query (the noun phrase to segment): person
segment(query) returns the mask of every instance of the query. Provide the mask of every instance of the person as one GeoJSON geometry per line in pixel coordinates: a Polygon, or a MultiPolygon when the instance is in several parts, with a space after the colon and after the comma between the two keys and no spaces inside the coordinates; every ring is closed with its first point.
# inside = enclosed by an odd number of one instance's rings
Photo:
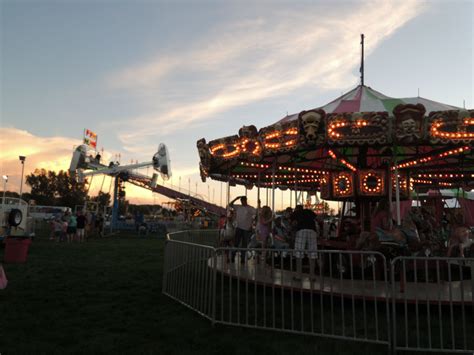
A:
{"type": "Polygon", "coordinates": [[[56,217],[53,222],[54,228],[54,233],[56,241],[56,242],[60,242],[61,241],[63,226],[63,224],[60,218],[58,217],[56,217]]]}
{"type": "Polygon", "coordinates": [[[470,238],[470,231],[468,227],[462,226],[457,226],[453,231],[450,237],[449,242],[449,246],[447,254],[447,257],[451,257],[453,252],[454,248],[458,248],[460,257],[465,257],[464,253],[464,249],[470,248],[473,242],[470,238]]]}
{"type": "MultiPolygon", "coordinates": [[[[259,211],[259,215],[257,224],[256,228],[256,232],[248,246],[250,248],[255,248],[259,247],[265,249],[267,248],[268,242],[270,238],[273,216],[272,209],[268,206],[263,206],[259,211]]],[[[263,255],[263,259],[265,259],[266,254],[264,251],[263,255]]],[[[257,258],[257,262],[259,261],[257,258]]]]}
{"type": "Polygon", "coordinates": [[[95,227],[99,237],[103,237],[103,233],[104,219],[102,214],[100,213],[99,213],[95,220],[95,227]]]}
{"type": "MultiPolygon", "coordinates": [[[[233,246],[233,242],[235,237],[234,214],[232,210],[228,210],[227,217],[223,214],[219,221],[219,246],[225,248],[229,248],[233,246]]],[[[229,250],[225,249],[224,253],[226,262],[230,262],[229,254],[229,250]]]]}
{"type": "Polygon", "coordinates": [[[371,223],[371,233],[381,234],[385,231],[390,231],[392,227],[392,217],[389,211],[388,201],[382,198],[379,202],[373,213],[371,223]]]}
{"type": "MultiPolygon", "coordinates": [[[[256,213],[255,208],[247,204],[247,196],[239,196],[232,200],[229,205],[235,210],[235,221],[236,225],[234,243],[234,247],[247,248],[249,240],[251,236],[252,232],[252,226],[256,213]],[[240,199],[242,205],[235,205],[234,203],[240,199]]],[[[234,251],[231,258],[231,262],[233,262],[235,257],[236,251],[234,251]]],[[[241,263],[244,264],[245,262],[245,256],[241,256],[241,263]]]]}
{"type": "Polygon", "coordinates": [[[335,220],[333,219],[330,223],[329,227],[328,238],[336,238],[337,236],[337,225],[335,220]]]}
{"type": "Polygon", "coordinates": [[[222,213],[219,218],[218,223],[219,234],[221,234],[221,231],[225,229],[226,221],[226,215],[222,213]]]}
{"type": "Polygon", "coordinates": [[[282,224],[282,218],[278,216],[275,220],[275,224],[273,230],[273,248],[278,249],[288,249],[289,247],[289,243],[288,241],[289,237],[287,234],[285,229],[282,224]]]}
{"type": "Polygon", "coordinates": [[[52,217],[54,218],[50,219],[49,224],[51,229],[50,238],[48,239],[53,240],[55,239],[55,223],[56,217],[52,217]]]}
{"type": "Polygon", "coordinates": [[[313,278],[314,272],[315,259],[317,258],[317,237],[316,216],[313,211],[307,209],[303,209],[303,206],[297,204],[291,218],[295,226],[296,231],[295,240],[295,256],[297,260],[297,272],[298,276],[293,277],[295,281],[301,281],[300,276],[302,272],[302,259],[304,256],[304,251],[307,250],[310,261],[310,273],[313,278]]]}
{"type": "Polygon", "coordinates": [[[71,213],[68,225],[67,232],[68,236],[67,237],[68,241],[73,241],[76,239],[77,225],[77,220],[75,215],[71,213]]]}
{"type": "Polygon", "coordinates": [[[291,247],[295,246],[294,245],[294,229],[292,223],[291,217],[293,212],[293,210],[291,207],[287,207],[284,212],[281,220],[281,224],[285,234],[287,236],[287,240],[291,247]]]}
{"type": "Polygon", "coordinates": [[[62,220],[61,223],[62,227],[61,236],[61,240],[69,242],[67,232],[68,226],[68,222],[66,220],[62,220]]]}
{"type": "Polygon", "coordinates": [[[85,234],[86,238],[88,238],[92,236],[93,232],[93,214],[89,211],[87,211],[85,215],[86,220],[85,229],[85,234]]]}
{"type": "Polygon", "coordinates": [[[84,242],[85,234],[86,217],[84,215],[81,211],[78,211],[77,216],[77,235],[79,242],[84,242]]]}

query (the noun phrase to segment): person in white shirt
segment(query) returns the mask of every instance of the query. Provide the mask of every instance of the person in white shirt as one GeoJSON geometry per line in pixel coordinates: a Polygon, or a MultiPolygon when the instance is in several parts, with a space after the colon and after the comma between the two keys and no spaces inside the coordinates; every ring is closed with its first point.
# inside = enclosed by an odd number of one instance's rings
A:
{"type": "MultiPolygon", "coordinates": [[[[253,206],[248,205],[246,196],[239,196],[230,202],[230,206],[234,209],[235,213],[235,219],[236,227],[235,232],[234,247],[247,248],[250,238],[252,234],[252,228],[253,222],[256,214],[256,210],[253,206]],[[239,198],[241,202],[241,205],[233,205],[239,198]]],[[[233,251],[231,259],[233,263],[236,251],[233,251]]],[[[245,258],[241,256],[241,264],[245,263],[245,258]]]]}

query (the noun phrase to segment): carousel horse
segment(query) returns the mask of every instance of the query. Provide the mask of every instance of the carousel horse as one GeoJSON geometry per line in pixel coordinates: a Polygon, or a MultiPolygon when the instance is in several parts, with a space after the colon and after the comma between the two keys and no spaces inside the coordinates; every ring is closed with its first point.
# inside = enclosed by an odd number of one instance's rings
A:
{"type": "Polygon", "coordinates": [[[385,230],[381,228],[376,228],[375,232],[380,242],[395,242],[404,245],[420,242],[420,237],[416,226],[411,217],[408,215],[402,220],[402,224],[400,226],[396,226],[390,230],[385,230]]]}

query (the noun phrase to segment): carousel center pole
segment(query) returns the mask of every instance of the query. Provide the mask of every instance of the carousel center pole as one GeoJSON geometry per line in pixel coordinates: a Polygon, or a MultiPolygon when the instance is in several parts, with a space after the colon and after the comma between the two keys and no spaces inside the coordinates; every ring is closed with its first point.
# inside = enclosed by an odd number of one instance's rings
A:
{"type": "Polygon", "coordinates": [[[298,187],[296,177],[296,173],[295,176],[295,187],[294,191],[295,195],[295,209],[298,204],[298,187]]]}

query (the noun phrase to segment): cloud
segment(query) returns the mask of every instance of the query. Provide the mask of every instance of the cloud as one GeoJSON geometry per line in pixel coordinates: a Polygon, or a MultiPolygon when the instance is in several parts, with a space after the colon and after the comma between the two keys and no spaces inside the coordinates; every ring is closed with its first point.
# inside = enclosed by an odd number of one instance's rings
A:
{"type": "MultiPolygon", "coordinates": [[[[21,165],[18,158],[21,154],[26,156],[24,176],[32,173],[36,169],[43,169],[56,171],[68,169],[74,147],[81,143],[78,139],[67,137],[43,137],[35,135],[27,131],[14,128],[0,128],[0,175],[8,175],[7,190],[20,192],[21,165]]],[[[181,175],[181,189],[187,189],[188,183],[188,178],[192,180],[193,187],[198,178],[195,167],[180,166],[173,170],[174,175],[173,180],[165,183],[166,187],[173,184],[174,188],[179,189],[179,178],[181,175]]],[[[127,198],[133,203],[151,203],[155,201],[160,202],[168,199],[161,197],[154,197],[151,191],[128,184],[127,191],[127,198]]],[[[111,178],[98,175],[90,179],[91,185],[89,191],[90,195],[95,195],[101,190],[105,192],[112,192],[111,178]]],[[[104,152],[103,157],[107,162],[116,152],[104,152]]],[[[151,176],[152,170],[142,169],[140,172],[151,176]]],[[[29,191],[28,186],[23,185],[23,191],[29,191]]],[[[1,184],[0,190],[4,190],[1,184]]]]}
{"type": "Polygon", "coordinates": [[[337,11],[314,7],[301,11],[271,11],[264,16],[242,22],[226,24],[217,24],[210,34],[195,42],[195,46],[165,54],[114,74],[108,81],[112,89],[128,90],[131,94],[139,95],[153,94],[155,103],[149,103],[149,112],[117,123],[121,129],[119,137],[130,148],[143,143],[144,138],[159,134],[163,136],[211,119],[217,115],[233,108],[254,102],[283,95],[290,95],[294,90],[345,89],[356,84],[357,79],[352,72],[359,63],[360,49],[358,38],[359,33],[365,33],[367,40],[366,52],[368,56],[385,39],[425,9],[424,3],[413,1],[381,1],[354,3],[344,3],[344,11],[337,11]],[[323,17],[321,11],[328,11],[323,17]]]}
{"type": "Polygon", "coordinates": [[[0,169],[2,175],[8,175],[9,179],[7,189],[13,191],[19,191],[20,187],[21,167],[18,157],[21,155],[26,156],[24,176],[30,173],[37,169],[45,169],[57,171],[68,169],[72,153],[73,147],[81,143],[76,139],[65,137],[44,137],[36,136],[27,131],[14,128],[0,128],[0,160],[1,164],[0,169]]]}

